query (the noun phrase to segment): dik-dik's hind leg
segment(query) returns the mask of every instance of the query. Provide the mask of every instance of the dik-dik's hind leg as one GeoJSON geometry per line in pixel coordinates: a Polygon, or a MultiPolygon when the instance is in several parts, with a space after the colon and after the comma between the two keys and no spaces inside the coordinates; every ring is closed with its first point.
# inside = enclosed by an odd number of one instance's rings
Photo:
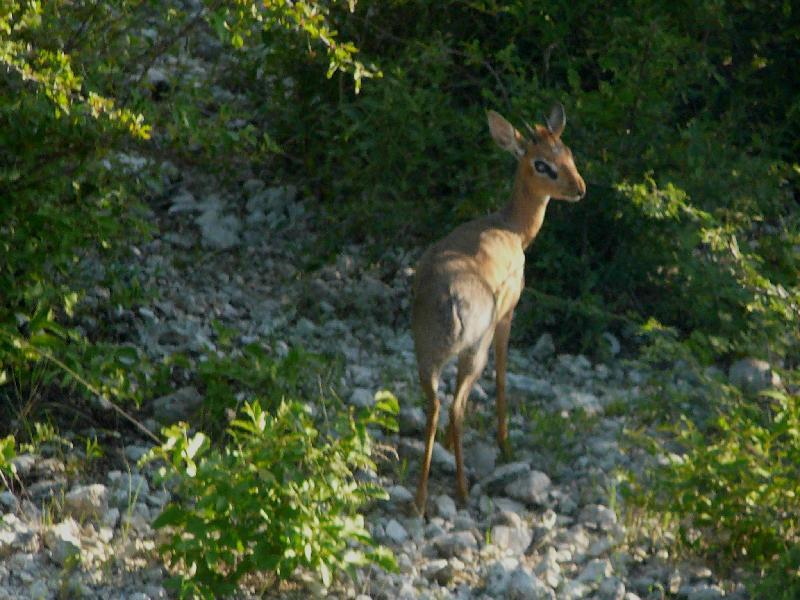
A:
{"type": "Polygon", "coordinates": [[[438,380],[438,372],[429,373],[420,368],[419,372],[420,382],[427,401],[427,419],[425,439],[425,449],[422,462],[422,467],[416,495],[416,506],[419,513],[424,516],[427,499],[427,486],[436,431],[438,424],[440,404],[437,394],[438,380]]]}
{"type": "Polygon", "coordinates": [[[506,460],[510,457],[511,451],[508,440],[507,419],[506,384],[506,375],[508,348],[513,310],[511,310],[497,323],[494,335],[494,341],[496,376],[496,411],[498,424],[497,429],[497,443],[506,460]]]}
{"type": "Polygon", "coordinates": [[[488,350],[492,337],[492,332],[490,329],[476,345],[459,354],[456,393],[450,412],[450,420],[449,427],[451,432],[456,463],[456,476],[458,497],[462,502],[466,501],[468,494],[466,478],[463,462],[462,435],[463,431],[463,420],[467,399],[476,379],[478,378],[486,363],[488,350]]]}

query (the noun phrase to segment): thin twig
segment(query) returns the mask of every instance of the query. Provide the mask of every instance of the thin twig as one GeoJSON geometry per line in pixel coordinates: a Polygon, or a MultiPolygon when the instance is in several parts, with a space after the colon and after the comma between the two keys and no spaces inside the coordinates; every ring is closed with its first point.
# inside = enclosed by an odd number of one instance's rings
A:
{"type": "MultiPolygon", "coordinates": [[[[0,330],[0,334],[5,335],[8,340],[18,343],[26,349],[31,350],[43,358],[53,363],[71,376],[78,382],[91,392],[100,398],[105,399],[103,393],[95,386],[76,371],[61,360],[48,352],[36,347],[32,345],[26,340],[12,336],[4,331],[0,330]]],[[[114,403],[106,401],[107,404],[116,412],[131,423],[156,443],[160,444],[161,440],[143,424],[114,403]]]]}

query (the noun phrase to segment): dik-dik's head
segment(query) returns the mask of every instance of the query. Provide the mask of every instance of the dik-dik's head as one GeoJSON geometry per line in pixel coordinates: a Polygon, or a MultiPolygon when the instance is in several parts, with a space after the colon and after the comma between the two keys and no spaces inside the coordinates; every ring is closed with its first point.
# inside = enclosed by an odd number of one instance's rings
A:
{"type": "Polygon", "coordinates": [[[571,201],[579,201],[586,194],[586,185],[575,165],[571,150],[559,139],[567,122],[563,106],[558,102],[552,109],[545,121],[545,125],[536,125],[535,128],[528,127],[529,138],[524,136],[499,114],[493,111],[488,111],[488,121],[492,137],[498,145],[518,158],[521,178],[524,184],[532,194],[571,201]]]}

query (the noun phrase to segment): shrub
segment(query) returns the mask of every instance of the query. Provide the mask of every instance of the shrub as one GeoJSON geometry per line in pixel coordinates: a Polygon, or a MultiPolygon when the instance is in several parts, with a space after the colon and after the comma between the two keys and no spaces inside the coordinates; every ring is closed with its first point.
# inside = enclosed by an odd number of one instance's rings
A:
{"type": "Polygon", "coordinates": [[[373,471],[372,442],[366,428],[370,423],[392,427],[398,403],[389,393],[381,393],[374,410],[356,420],[352,414],[334,418],[328,430],[320,431],[311,420],[308,408],[297,402],[282,402],[273,415],[263,411],[257,402],[246,403],[240,415],[228,428],[229,443],[221,449],[213,448],[203,433],[190,434],[185,423],[163,429],[165,440],[147,459],[162,458],[167,464],[161,471],[162,477],[174,480],[177,501],[169,504],[155,522],[157,528],[169,528],[170,538],[160,549],[168,563],[180,573],[175,580],[183,597],[195,594],[209,599],[232,592],[243,576],[262,571],[286,580],[299,566],[317,573],[325,585],[330,584],[335,573],[373,562],[393,569],[393,559],[386,549],[374,547],[358,509],[371,500],[388,497],[380,487],[357,480],[356,470],[373,471]]]}
{"type": "MultiPolygon", "coordinates": [[[[561,347],[592,349],[604,328],[620,329],[620,314],[642,323],[652,316],[687,336],[697,329],[696,343],[706,354],[783,353],[785,347],[772,347],[775,318],[796,303],[798,283],[797,245],[798,216],[792,195],[799,173],[792,164],[800,128],[797,86],[786,79],[792,71],[787,57],[797,45],[797,32],[776,26],[796,10],[787,5],[755,8],[737,3],[700,2],[689,13],[655,2],[622,2],[610,7],[589,2],[557,3],[545,6],[510,0],[476,3],[378,2],[361,0],[354,15],[339,21],[342,35],[358,40],[363,53],[379,58],[384,78],[369,83],[358,97],[336,80],[318,84],[305,62],[292,60],[291,53],[257,51],[243,57],[243,69],[235,75],[250,80],[266,63],[289,77],[253,89],[254,98],[269,98],[270,112],[258,117],[282,150],[274,162],[292,174],[301,174],[321,200],[323,218],[346,226],[323,228],[330,251],[341,246],[341,236],[373,242],[377,253],[387,246],[424,246],[457,224],[505,202],[510,193],[510,166],[485,133],[484,109],[496,108],[514,121],[533,120],[554,98],[566,102],[569,121],[566,136],[588,185],[588,197],[577,206],[551,205],[546,223],[530,254],[526,278],[537,291],[560,300],[543,309],[535,296],[522,299],[515,332],[535,336],[544,326],[557,330],[561,347]],[[770,334],[749,319],[752,306],[770,309],[770,334]],[[775,96],[753,93],[755,82],[777,89],[775,96]],[[676,211],[653,210],[653,201],[682,208],[676,211]],[[724,349],[712,347],[711,337],[723,342],[724,349]]],[[[783,346],[787,327],[777,341],[783,346]]]]}
{"type": "MultiPolygon", "coordinates": [[[[326,4],[313,1],[239,2],[208,1],[184,10],[180,3],[161,4],[131,0],[85,3],[62,0],[27,2],[13,0],[0,7],[0,62],[7,73],[0,83],[0,285],[0,386],[8,379],[34,382],[20,391],[23,396],[51,384],[64,388],[76,383],[96,396],[129,396],[141,392],[141,358],[135,351],[87,340],[69,323],[87,288],[95,284],[80,272],[87,255],[109,262],[131,237],[146,235],[141,202],[164,190],[148,184],[149,167],[139,174],[122,160],[119,153],[149,141],[161,148],[174,142],[174,155],[181,157],[198,138],[219,154],[233,155],[234,145],[258,146],[245,131],[240,135],[226,127],[231,114],[227,106],[205,106],[198,101],[207,88],[199,92],[190,84],[176,87],[168,108],[158,103],[160,93],[147,80],[147,73],[180,41],[207,27],[232,48],[269,43],[271,35],[287,34],[318,45],[330,72],[350,72],[357,83],[377,73],[357,60],[355,46],[338,38],[328,22],[326,4]],[[155,122],[157,136],[150,140],[155,122]]],[[[102,282],[110,288],[123,287],[110,280],[102,282]]]]}
{"type": "MultiPolygon", "coordinates": [[[[789,557],[797,555],[800,544],[800,396],[774,391],[761,393],[766,403],[754,404],[740,400],[732,389],[728,389],[714,415],[699,421],[682,415],[675,426],[666,428],[675,434],[665,443],[656,443],[657,451],[669,457],[666,462],[652,471],[637,486],[638,492],[631,497],[634,503],[646,508],[650,514],[658,515],[676,531],[678,541],[684,549],[727,567],[744,566],[756,573],[765,569],[768,578],[780,575],[781,569],[772,566],[790,564],[789,557]]],[[[670,403],[674,400],[668,396],[660,401],[670,403]]]]}
{"type": "Polygon", "coordinates": [[[16,457],[16,441],[13,435],[9,435],[4,438],[0,439],[0,482],[6,488],[10,487],[9,482],[9,478],[13,478],[16,473],[15,467],[11,461],[16,457]]]}
{"type": "Polygon", "coordinates": [[[768,598],[772,600],[793,600],[800,597],[800,544],[796,544],[783,554],[773,563],[765,568],[760,575],[751,583],[754,598],[768,598]]]}
{"type": "Polygon", "coordinates": [[[202,425],[213,437],[222,432],[229,413],[238,411],[246,398],[256,396],[262,399],[262,408],[268,411],[275,409],[282,398],[309,398],[333,384],[339,369],[335,358],[309,352],[298,346],[293,346],[283,355],[256,342],[237,348],[232,343],[233,331],[215,324],[217,336],[217,352],[207,353],[196,369],[202,384],[203,404],[202,425]],[[274,399],[270,405],[266,399],[274,399]]]}

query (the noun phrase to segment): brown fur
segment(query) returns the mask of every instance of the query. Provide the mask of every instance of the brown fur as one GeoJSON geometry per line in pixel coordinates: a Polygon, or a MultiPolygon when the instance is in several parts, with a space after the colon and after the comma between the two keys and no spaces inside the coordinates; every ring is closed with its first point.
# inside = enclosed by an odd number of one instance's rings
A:
{"type": "Polygon", "coordinates": [[[424,514],[427,497],[427,483],[439,412],[438,379],[445,364],[453,355],[458,357],[456,394],[450,413],[449,431],[456,461],[457,496],[463,501],[468,496],[462,451],[462,425],[467,396],[486,363],[489,347],[494,340],[497,387],[498,444],[507,451],[507,427],[505,385],[508,339],[514,310],[523,288],[524,252],[541,228],[549,198],[576,201],[585,194],[585,184],[574,164],[571,151],[559,140],[565,121],[562,107],[556,105],[547,120],[547,127],[536,126],[532,139],[526,139],[501,116],[491,110],[487,115],[492,136],[498,145],[519,158],[511,202],[499,211],[463,224],[428,249],[419,260],[415,274],[412,325],[420,382],[428,402],[426,445],[416,499],[417,509],[424,514]],[[533,160],[543,160],[556,168],[559,177],[555,180],[536,172],[533,160]]]}

